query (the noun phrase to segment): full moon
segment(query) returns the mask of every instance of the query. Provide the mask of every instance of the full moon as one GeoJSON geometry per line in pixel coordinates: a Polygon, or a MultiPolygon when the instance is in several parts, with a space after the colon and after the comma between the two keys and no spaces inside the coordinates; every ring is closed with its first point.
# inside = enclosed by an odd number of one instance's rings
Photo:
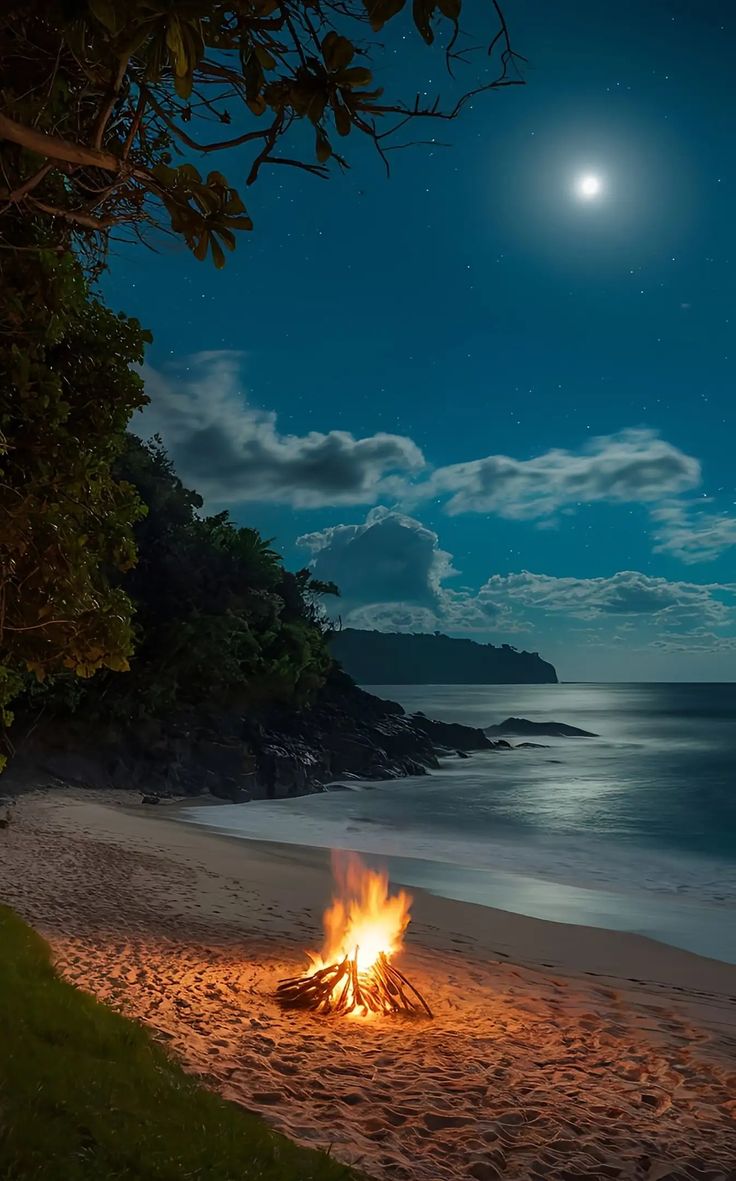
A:
{"type": "Polygon", "coordinates": [[[576,190],[579,196],[586,200],[591,200],[599,196],[602,190],[602,183],[600,177],[593,174],[584,174],[577,179],[576,186],[576,190]]]}

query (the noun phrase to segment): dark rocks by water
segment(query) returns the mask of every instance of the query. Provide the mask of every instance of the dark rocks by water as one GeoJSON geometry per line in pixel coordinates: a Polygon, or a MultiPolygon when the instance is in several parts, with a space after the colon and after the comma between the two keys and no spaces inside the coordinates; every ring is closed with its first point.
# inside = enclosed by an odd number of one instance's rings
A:
{"type": "Polygon", "coordinates": [[[510,717],[500,724],[485,727],[483,732],[490,736],[505,735],[517,736],[526,735],[539,735],[559,737],[598,737],[597,734],[563,723],[554,721],[542,722],[535,722],[527,719],[510,717]]]}
{"type": "Polygon", "coordinates": [[[78,717],[38,722],[23,735],[22,720],[15,733],[16,756],[0,782],[3,791],[53,778],[56,782],[95,787],[111,786],[141,792],[148,804],[162,797],[210,794],[231,801],[293,797],[326,790],[346,790],[344,781],[355,779],[387,781],[408,776],[421,776],[438,767],[440,757],[468,758],[477,752],[512,749],[506,739],[491,740],[481,729],[429,719],[422,714],[407,715],[399,704],[378,698],[356,686],[345,674],[335,671],[312,705],[301,709],[283,706],[245,713],[232,709],[183,711],[165,719],[131,719],[130,723],[102,724],[78,717]]]}

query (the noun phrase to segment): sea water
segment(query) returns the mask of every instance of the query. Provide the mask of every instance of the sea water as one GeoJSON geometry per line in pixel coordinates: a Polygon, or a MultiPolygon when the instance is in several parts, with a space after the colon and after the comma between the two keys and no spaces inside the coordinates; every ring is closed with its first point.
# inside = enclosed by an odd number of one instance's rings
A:
{"type": "Polygon", "coordinates": [[[187,818],[245,838],[355,850],[383,858],[395,880],[453,898],[553,920],[635,932],[718,959],[736,962],[736,684],[566,684],[530,686],[369,686],[371,691],[432,717],[483,727],[514,715],[536,721],[562,721],[595,733],[597,738],[533,738],[544,746],[447,759],[431,775],[384,783],[349,782],[349,789],[289,800],[186,809],[187,818]]]}

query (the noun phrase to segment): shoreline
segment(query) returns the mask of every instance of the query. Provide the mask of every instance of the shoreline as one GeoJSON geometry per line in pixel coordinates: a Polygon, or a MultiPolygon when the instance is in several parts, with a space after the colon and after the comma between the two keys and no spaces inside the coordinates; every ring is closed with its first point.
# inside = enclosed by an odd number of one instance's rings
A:
{"type": "Polygon", "coordinates": [[[224,837],[152,809],[121,802],[119,793],[55,791],[20,797],[10,825],[0,832],[0,895],[49,940],[60,974],[115,1008],[146,1023],[189,1068],[225,1096],[262,1115],[301,1144],[332,1147],[337,1159],[359,1164],[370,1177],[430,1181],[491,1180],[497,1177],[648,1177],[636,1161],[671,1162],[671,1170],[655,1176],[727,1178],[733,1156],[736,1025],[736,968],[633,935],[558,924],[441,898],[413,888],[412,918],[401,962],[435,1009],[434,1022],[336,1020],[280,1011],[271,996],[277,979],[302,967],[307,949],[319,947],[321,914],[331,896],[327,851],[224,837]]]}
{"type": "MultiPolygon", "coordinates": [[[[523,860],[529,845],[517,847],[522,862],[520,868],[509,868],[517,845],[496,843],[491,852],[497,863],[452,860],[453,846],[428,843],[418,851],[398,852],[390,831],[378,824],[375,834],[362,828],[352,840],[345,819],[328,822],[310,816],[309,840],[292,839],[290,833],[304,826],[307,815],[301,803],[301,812],[289,817],[287,800],[273,805],[263,800],[235,807],[236,814],[254,825],[241,827],[227,812],[219,824],[220,805],[191,800],[174,806],[170,814],[184,822],[229,839],[249,841],[264,845],[320,849],[341,848],[386,865],[393,880],[406,887],[449,900],[562,925],[633,934],[706,958],[736,966],[736,933],[729,928],[730,904],[707,900],[683,889],[654,889],[640,883],[619,886],[617,881],[559,876],[551,869],[537,871],[523,860]],[[286,812],[288,824],[276,823],[273,807],[286,812]],[[270,824],[255,824],[255,813],[261,814],[267,808],[270,824]],[[273,837],[262,831],[276,824],[273,837]]],[[[671,871],[676,859],[670,854],[667,868],[671,871]]],[[[641,861],[647,850],[636,850],[641,861]]]]}

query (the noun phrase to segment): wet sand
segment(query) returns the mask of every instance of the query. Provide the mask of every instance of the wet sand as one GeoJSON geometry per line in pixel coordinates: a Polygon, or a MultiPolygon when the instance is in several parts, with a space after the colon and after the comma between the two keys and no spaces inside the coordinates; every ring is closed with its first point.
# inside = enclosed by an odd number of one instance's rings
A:
{"type": "Polygon", "coordinates": [[[61,975],[117,1009],[146,1023],[189,1068],[228,1098],[243,1105],[302,1143],[323,1147],[375,1177],[422,1181],[620,1178],[630,1181],[736,1181],[736,967],[625,934],[547,922],[416,892],[406,947],[398,962],[433,1004],[435,1021],[336,1019],[280,1011],[272,996],[278,978],[298,972],[321,940],[321,915],[331,893],[328,855],[323,851],[229,839],[177,821],[170,809],[137,807],[121,794],[55,790],[21,797],[8,828],[0,830],[0,900],[11,905],[49,940],[61,975]]]}

